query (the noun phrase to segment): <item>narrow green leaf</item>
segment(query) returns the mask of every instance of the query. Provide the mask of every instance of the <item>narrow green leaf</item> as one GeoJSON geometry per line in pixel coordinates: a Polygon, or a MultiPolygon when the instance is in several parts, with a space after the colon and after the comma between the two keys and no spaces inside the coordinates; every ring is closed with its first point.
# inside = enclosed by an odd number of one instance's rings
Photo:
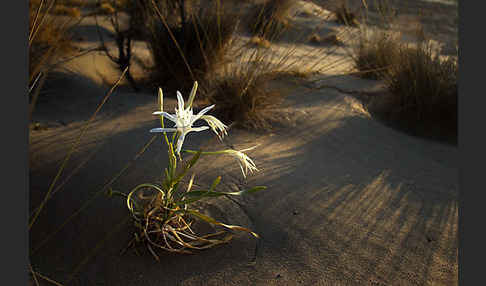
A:
{"type": "Polygon", "coordinates": [[[211,196],[209,195],[207,196],[206,195],[195,197],[185,199],[174,203],[179,206],[188,205],[198,201],[204,198],[209,197],[211,196]]]}
{"type": "Polygon", "coordinates": [[[266,189],[266,187],[262,186],[258,186],[250,189],[237,192],[225,192],[203,191],[193,191],[187,192],[182,195],[182,197],[186,197],[186,199],[185,199],[175,203],[178,205],[187,205],[208,197],[217,197],[225,195],[241,195],[246,194],[253,193],[266,189]]]}
{"type": "Polygon", "coordinates": [[[258,234],[257,234],[246,228],[239,226],[233,225],[229,225],[222,223],[218,221],[213,218],[203,214],[195,210],[179,210],[176,212],[182,212],[191,214],[211,224],[223,226],[224,227],[233,230],[238,230],[247,232],[253,235],[254,237],[259,238],[258,234]]]}
{"type": "Polygon", "coordinates": [[[170,174],[168,168],[166,168],[164,169],[167,182],[171,181],[170,174]]]}
{"type": "Polygon", "coordinates": [[[188,163],[187,168],[188,169],[192,168],[198,160],[200,157],[202,152],[200,149],[191,159],[188,163]]]}
{"type": "Polygon", "coordinates": [[[236,192],[224,192],[204,191],[193,191],[187,192],[183,194],[183,197],[190,196],[188,197],[195,196],[200,196],[204,194],[208,196],[215,197],[223,195],[241,195],[249,193],[254,193],[263,190],[267,189],[266,188],[265,186],[257,186],[248,190],[244,190],[236,192]]]}
{"type": "Polygon", "coordinates": [[[167,197],[171,199],[172,201],[173,194],[177,191],[178,187],[178,182],[176,182],[174,183],[173,181],[173,185],[169,188],[168,195],[167,197]]]}
{"type": "Polygon", "coordinates": [[[216,197],[224,195],[229,193],[219,192],[212,192],[208,190],[201,190],[197,191],[193,191],[187,192],[182,195],[182,197],[199,197],[203,196],[210,197],[216,197]]]}
{"type": "Polygon", "coordinates": [[[265,186],[256,186],[248,190],[244,191],[241,192],[252,193],[253,193],[261,191],[267,189],[267,187],[265,186]]]}
{"type": "Polygon", "coordinates": [[[171,178],[174,178],[177,167],[177,159],[174,152],[174,148],[172,143],[170,143],[169,146],[168,150],[169,168],[169,172],[171,176],[171,178]]]}
{"type": "Polygon", "coordinates": [[[184,167],[184,168],[180,174],[173,180],[172,179],[172,184],[174,185],[179,183],[182,178],[186,175],[190,168],[192,168],[201,156],[201,151],[198,151],[184,167]]]}

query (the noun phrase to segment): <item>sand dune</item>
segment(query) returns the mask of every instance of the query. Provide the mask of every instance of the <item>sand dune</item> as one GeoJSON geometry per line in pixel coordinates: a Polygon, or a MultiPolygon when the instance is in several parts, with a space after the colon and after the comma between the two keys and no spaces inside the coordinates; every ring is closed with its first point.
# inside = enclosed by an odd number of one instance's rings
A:
{"type": "MultiPolygon", "coordinates": [[[[339,88],[312,88],[317,79],[291,81],[282,79],[274,84],[289,91],[284,103],[276,109],[281,124],[267,132],[231,129],[224,143],[240,149],[259,144],[258,148],[249,152],[260,171],[244,180],[237,164],[229,157],[201,161],[196,170],[196,183],[207,187],[218,174],[223,176],[219,191],[239,190],[254,185],[269,186],[264,192],[232,200],[225,197],[210,200],[200,205],[202,210],[226,222],[251,228],[262,237],[258,240],[243,233],[236,236],[230,243],[192,255],[161,254],[158,264],[146,251],[140,257],[130,250],[121,257],[120,252],[132,237],[133,229],[123,200],[105,197],[102,187],[131,161],[130,167],[112,184],[113,189],[126,192],[138,184],[159,179],[168,159],[160,136],[153,141],[149,129],[158,126],[158,119],[150,114],[157,109],[155,94],[132,92],[127,86],[117,89],[85,135],[59,182],[69,179],[52,197],[30,234],[32,264],[42,273],[67,285],[458,285],[458,147],[409,136],[386,126],[372,118],[357,99],[344,91],[380,89],[379,83],[342,75],[326,82],[339,88]],[[153,142],[144,154],[133,161],[134,157],[147,142],[153,142]],[[68,224],[53,236],[49,237],[74,213],[68,224]]],[[[96,52],[67,63],[51,83],[51,98],[39,102],[33,121],[44,122],[48,130],[30,130],[30,199],[32,208],[38,205],[75,138],[109,88],[100,78],[100,72],[109,81],[114,81],[120,74],[108,59],[96,52]]],[[[211,150],[225,147],[210,131],[187,135],[186,146],[211,150]]],[[[308,3],[302,3],[307,15],[297,19],[300,26],[312,24],[312,14],[327,13],[308,3]]],[[[165,108],[172,110],[176,103],[173,97],[166,97],[165,108]]],[[[340,28],[328,20],[326,31],[339,32],[340,28]]],[[[328,72],[338,74],[350,67],[342,65],[328,72]]],[[[303,42],[300,53],[304,54],[307,45],[303,42]]]]}

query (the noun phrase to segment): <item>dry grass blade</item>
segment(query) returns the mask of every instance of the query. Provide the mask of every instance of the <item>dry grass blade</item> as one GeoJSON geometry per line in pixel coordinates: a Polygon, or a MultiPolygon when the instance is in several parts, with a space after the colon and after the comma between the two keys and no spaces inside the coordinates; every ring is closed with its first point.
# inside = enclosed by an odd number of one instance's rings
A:
{"type": "Polygon", "coordinates": [[[44,0],[41,0],[41,1],[36,11],[34,19],[32,23],[32,27],[29,32],[29,36],[28,41],[29,39],[29,45],[31,44],[35,30],[36,31],[36,26],[38,18],[44,2],[44,0]]]}
{"type": "Polygon", "coordinates": [[[114,177],[89,199],[76,211],[69,217],[54,231],[45,237],[45,239],[36,246],[32,252],[32,256],[34,254],[51,239],[61,230],[73,219],[78,215],[84,211],[92,202],[102,194],[106,192],[113,183],[115,183],[128,168],[142,155],[155,140],[158,137],[155,134],[143,147],[135,156],[132,160],[125,165],[114,177]]]}
{"type": "MultiPolygon", "coordinates": [[[[63,186],[76,174],[82,169],[84,165],[88,163],[108,141],[108,139],[115,131],[119,126],[119,124],[117,124],[110,132],[107,136],[105,140],[96,146],[91,153],[87,155],[83,161],[76,166],[56,188],[52,191],[51,196],[52,196],[62,189],[63,186]]],[[[33,214],[37,212],[40,206],[35,207],[31,213],[33,214]]]]}
{"type": "Polygon", "coordinates": [[[71,156],[74,152],[80,142],[81,139],[93,121],[97,114],[101,109],[110,96],[114,90],[118,85],[122,79],[125,74],[126,69],[121,75],[116,83],[112,87],[105,96],[93,114],[88,121],[84,126],[76,140],[73,144],[70,150],[64,160],[58,172],[52,182],[38,210],[34,216],[29,224],[29,231],[35,222],[48,200],[55,185],[57,181],[61,175],[65,167],[71,156]]]}
{"type": "Polygon", "coordinates": [[[57,286],[64,286],[64,285],[48,277],[43,275],[38,272],[33,271],[33,275],[34,274],[37,276],[50,283],[57,286]]]}
{"type": "Polygon", "coordinates": [[[77,55],[77,49],[72,41],[72,35],[69,29],[81,23],[83,18],[74,16],[62,17],[51,16],[56,1],[52,0],[45,8],[47,1],[44,0],[36,2],[30,1],[29,6],[29,82],[30,87],[29,94],[29,99],[31,99],[29,118],[30,120],[40,91],[45,80],[39,80],[39,78],[45,79],[48,73],[61,64],[83,55],[86,52],[81,52],[77,55]],[[76,18],[77,20],[73,23],[76,18]]]}
{"type": "Polygon", "coordinates": [[[39,286],[39,283],[36,275],[34,271],[33,270],[32,266],[29,262],[29,269],[32,275],[32,278],[37,286],[39,286]]]}
{"type": "MultiPolygon", "coordinates": [[[[193,253],[188,249],[201,250],[210,248],[220,244],[229,242],[233,236],[225,231],[218,231],[203,235],[199,235],[191,228],[192,222],[188,222],[184,219],[184,215],[191,214],[207,223],[222,226],[228,229],[245,231],[250,233],[257,237],[257,235],[245,228],[237,226],[223,224],[197,211],[178,206],[177,202],[171,203],[165,195],[165,192],[155,185],[147,184],[141,184],[131,191],[127,197],[127,206],[134,220],[138,231],[134,234],[138,239],[139,243],[145,243],[157,261],[158,257],[153,248],[161,249],[165,251],[186,254],[193,253]],[[156,194],[143,207],[141,202],[135,203],[134,199],[137,192],[144,192],[147,188],[157,190],[156,194]],[[174,206],[168,207],[171,204],[174,206]]],[[[127,247],[134,244],[132,239],[127,247]]]]}
{"type": "Polygon", "coordinates": [[[121,222],[111,229],[111,231],[100,241],[97,244],[78,264],[71,273],[68,278],[66,282],[66,283],[70,283],[79,272],[82,268],[83,266],[87,264],[94,255],[106,244],[109,239],[121,229],[121,227],[125,225],[129,220],[130,219],[126,218],[121,221],[121,222]]]}
{"type": "MultiPolygon", "coordinates": [[[[32,119],[32,117],[36,104],[37,100],[39,96],[41,88],[43,85],[46,79],[45,73],[39,72],[37,79],[41,78],[40,79],[40,82],[34,90],[34,93],[32,97],[32,100],[29,106],[29,123],[32,119]]],[[[34,86],[35,85],[31,86],[34,87],[34,86]]]]}
{"type": "Polygon", "coordinates": [[[36,85],[39,79],[42,75],[42,72],[39,72],[34,81],[29,88],[28,94],[32,94],[31,93],[33,89],[36,85]]]}
{"type": "Polygon", "coordinates": [[[160,227],[158,229],[149,231],[148,229],[154,227],[152,222],[148,216],[143,232],[143,236],[149,244],[156,247],[167,251],[188,254],[193,253],[185,248],[200,250],[210,248],[220,244],[228,242],[232,236],[228,235],[221,239],[209,239],[207,238],[219,236],[226,234],[226,231],[221,231],[201,236],[197,235],[184,224],[182,216],[177,216],[165,223],[160,227]]]}
{"type": "Polygon", "coordinates": [[[45,0],[42,0],[37,10],[29,35],[29,46],[31,45],[36,35],[42,26],[50,11],[54,5],[56,1],[52,0],[50,4],[47,8],[43,15],[42,15],[39,23],[37,26],[37,20],[41,11],[44,1],[45,0]]]}
{"type": "Polygon", "coordinates": [[[185,55],[176,38],[172,32],[164,17],[162,15],[157,5],[154,0],[152,0],[153,7],[155,10],[159,18],[163,24],[172,40],[184,62],[188,71],[190,74],[193,81],[197,80],[196,79],[188,62],[185,55]]]}

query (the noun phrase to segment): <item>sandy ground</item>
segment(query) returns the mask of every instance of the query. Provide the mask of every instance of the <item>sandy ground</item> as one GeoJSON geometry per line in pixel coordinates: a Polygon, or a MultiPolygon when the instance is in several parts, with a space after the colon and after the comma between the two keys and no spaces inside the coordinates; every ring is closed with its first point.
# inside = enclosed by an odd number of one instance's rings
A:
{"type": "MultiPolygon", "coordinates": [[[[67,285],[457,285],[458,271],[458,151],[456,147],[409,136],[386,126],[370,117],[357,99],[342,90],[374,90],[380,83],[341,75],[329,81],[335,88],[314,89],[308,80],[281,80],[274,84],[289,91],[284,103],[275,110],[282,122],[270,131],[248,131],[232,129],[222,145],[210,132],[191,133],[186,140],[186,147],[214,150],[231,146],[239,150],[259,143],[258,149],[248,152],[261,171],[244,180],[237,164],[230,157],[204,158],[196,168],[196,182],[202,186],[210,184],[217,175],[223,175],[219,191],[237,190],[256,185],[268,186],[267,191],[231,200],[225,197],[210,200],[200,206],[202,210],[228,223],[249,227],[262,237],[257,240],[244,233],[238,234],[230,243],[192,255],[160,254],[161,262],[156,262],[145,250],[140,257],[132,251],[119,255],[132,236],[133,229],[123,199],[105,197],[102,188],[130,162],[129,166],[112,184],[113,189],[126,193],[138,184],[159,179],[167,161],[165,149],[160,137],[154,138],[147,130],[158,126],[158,119],[151,115],[157,108],[154,94],[134,93],[127,86],[117,89],[97,117],[69,162],[54,194],[31,231],[31,263],[37,271],[67,285]],[[151,143],[148,149],[134,160],[137,153],[146,143],[151,143]]],[[[30,135],[30,194],[31,210],[39,204],[63,159],[85,123],[110,87],[101,85],[100,74],[113,81],[120,74],[102,54],[92,53],[65,64],[70,73],[60,71],[52,82],[49,97],[39,102],[33,121],[44,123],[48,130],[31,130],[30,135]]],[[[166,98],[164,107],[171,111],[177,102],[172,98],[166,98]]],[[[312,18],[298,18],[301,23],[312,23],[312,18]]],[[[328,73],[340,74],[344,64],[328,73]]],[[[89,19],[84,30],[89,35],[91,23],[89,19]]],[[[329,21],[326,28],[340,30],[329,21]]],[[[79,44],[90,47],[87,38],[79,44]]],[[[318,6],[307,7],[319,12],[318,6]]]]}

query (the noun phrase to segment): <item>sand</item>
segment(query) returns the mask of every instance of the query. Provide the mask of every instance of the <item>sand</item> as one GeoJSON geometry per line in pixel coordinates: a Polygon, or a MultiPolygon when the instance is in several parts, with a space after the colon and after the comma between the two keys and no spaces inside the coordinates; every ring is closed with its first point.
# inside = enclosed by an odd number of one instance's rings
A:
{"type": "MultiPolygon", "coordinates": [[[[266,185],[268,190],[246,197],[212,199],[200,205],[202,210],[228,223],[248,227],[262,236],[258,240],[245,233],[238,233],[230,243],[191,255],[160,253],[161,262],[156,262],[146,250],[139,256],[132,249],[120,256],[121,251],[132,237],[133,229],[124,200],[117,198],[109,198],[103,194],[103,187],[129,163],[129,167],[112,185],[114,190],[127,192],[138,184],[158,180],[167,162],[166,151],[160,136],[154,140],[148,130],[158,126],[158,119],[150,114],[157,109],[155,93],[135,93],[125,86],[115,91],[83,138],[59,182],[69,179],[51,198],[30,233],[32,266],[39,272],[66,285],[458,285],[458,147],[410,136],[386,126],[370,116],[360,101],[345,91],[381,89],[379,82],[344,75],[328,80],[327,84],[338,88],[315,88],[318,78],[278,81],[274,84],[289,91],[284,103],[275,109],[281,122],[269,131],[231,129],[223,144],[210,132],[188,134],[185,147],[215,150],[230,146],[241,149],[259,144],[258,148],[248,152],[260,170],[244,179],[235,161],[229,157],[203,158],[196,168],[196,183],[201,186],[208,186],[217,175],[223,176],[219,191],[239,190],[256,185],[266,185]],[[135,160],[136,155],[147,142],[153,142],[146,151],[135,160]],[[68,223],[53,236],[48,237],[69,218],[68,223]]],[[[32,121],[42,123],[48,130],[30,130],[30,200],[32,208],[38,205],[71,145],[109,88],[100,81],[100,71],[109,80],[115,80],[119,73],[101,53],[91,53],[65,65],[71,72],[59,71],[48,98],[40,100],[32,121]]],[[[173,97],[166,97],[165,108],[172,111],[176,103],[173,97]]],[[[338,74],[347,66],[327,72],[338,74]]],[[[339,30],[329,19],[328,28],[339,30]]]]}

